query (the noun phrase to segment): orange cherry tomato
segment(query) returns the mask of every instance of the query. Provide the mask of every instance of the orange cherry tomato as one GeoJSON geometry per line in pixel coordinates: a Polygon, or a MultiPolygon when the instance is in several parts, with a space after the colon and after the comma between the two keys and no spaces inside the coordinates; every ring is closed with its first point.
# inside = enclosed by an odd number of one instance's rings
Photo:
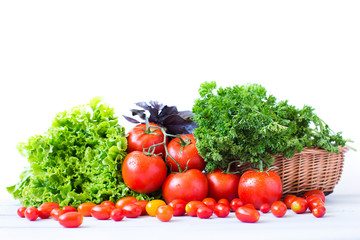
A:
{"type": "Polygon", "coordinates": [[[80,213],[76,212],[70,212],[62,214],[59,218],[59,223],[63,226],[67,228],[75,228],[79,227],[82,223],[83,221],[83,217],[80,213]]]}
{"type": "Polygon", "coordinates": [[[91,217],[91,209],[97,205],[94,203],[83,203],[78,206],[77,211],[83,215],[85,217],[91,217]]]}
{"type": "Polygon", "coordinates": [[[156,211],[156,215],[157,219],[158,219],[163,222],[167,222],[170,221],[173,216],[173,210],[171,206],[167,205],[162,205],[158,207],[156,211]]]}
{"type": "Polygon", "coordinates": [[[195,217],[197,216],[197,209],[201,206],[206,206],[203,202],[199,201],[191,201],[187,203],[185,209],[186,209],[186,213],[190,216],[195,217]]]}

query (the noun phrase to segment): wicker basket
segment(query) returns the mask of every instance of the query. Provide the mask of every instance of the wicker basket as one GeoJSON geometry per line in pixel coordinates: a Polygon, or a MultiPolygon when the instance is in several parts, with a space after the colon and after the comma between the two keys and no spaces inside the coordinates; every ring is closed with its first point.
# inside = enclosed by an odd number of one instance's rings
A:
{"type": "MultiPolygon", "coordinates": [[[[302,195],[304,192],[316,189],[322,190],[326,195],[332,193],[335,186],[339,181],[342,173],[344,162],[344,155],[348,148],[344,147],[340,147],[340,153],[330,153],[325,150],[313,148],[306,148],[300,153],[296,153],[291,159],[287,159],[281,156],[275,156],[275,160],[273,166],[278,167],[273,170],[280,175],[283,185],[283,195],[289,194],[302,195]]],[[[250,168],[249,165],[242,165],[239,169],[241,173],[250,168]]]]}

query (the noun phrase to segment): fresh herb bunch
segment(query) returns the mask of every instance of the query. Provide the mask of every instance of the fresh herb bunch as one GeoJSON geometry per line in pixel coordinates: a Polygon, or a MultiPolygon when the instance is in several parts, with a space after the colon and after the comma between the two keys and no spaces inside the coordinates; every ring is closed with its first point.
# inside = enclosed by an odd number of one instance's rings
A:
{"type": "Polygon", "coordinates": [[[8,191],[25,206],[37,206],[44,202],[58,202],[61,206],[68,205],[77,206],[84,202],[100,203],[105,200],[115,201],[123,196],[134,196],[140,199],[152,199],[148,195],[136,193],[128,188],[122,180],[121,171],[121,165],[126,155],[127,142],[125,135],[125,129],[118,124],[118,119],[114,115],[114,110],[102,102],[102,98],[93,98],[89,104],[75,107],[69,110],[57,114],[51,126],[45,134],[32,137],[25,143],[20,143],[18,149],[29,161],[30,167],[20,175],[20,182],[14,186],[8,187],[8,191]]]}
{"type": "Polygon", "coordinates": [[[198,126],[194,131],[197,142],[196,146],[200,154],[207,162],[206,169],[209,173],[218,168],[225,169],[231,161],[238,159],[245,163],[249,163],[256,168],[261,168],[269,167],[274,161],[274,155],[283,154],[285,158],[290,158],[297,152],[301,152],[304,147],[317,147],[325,149],[331,152],[339,152],[338,146],[344,146],[346,142],[339,133],[333,133],[327,124],[322,121],[314,112],[313,108],[305,105],[302,109],[298,109],[284,101],[277,102],[274,96],[268,95],[265,88],[257,84],[220,88],[216,91],[216,82],[206,82],[201,85],[199,90],[200,98],[196,100],[193,107],[194,119],[198,126]]]}

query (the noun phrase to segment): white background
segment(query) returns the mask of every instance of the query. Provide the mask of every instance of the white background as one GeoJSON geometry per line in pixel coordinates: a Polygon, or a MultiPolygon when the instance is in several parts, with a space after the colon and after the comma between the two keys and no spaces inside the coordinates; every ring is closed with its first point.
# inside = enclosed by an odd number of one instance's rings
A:
{"type": "MultiPolygon", "coordinates": [[[[0,1],[0,120],[0,198],[12,199],[4,188],[17,182],[19,174],[27,162],[16,150],[16,144],[35,134],[42,134],[50,125],[56,113],[77,105],[87,103],[93,96],[101,96],[115,109],[121,124],[129,130],[131,126],[120,115],[129,113],[135,102],[157,100],[169,105],[177,105],[180,110],[191,109],[201,82],[214,80],[221,86],[250,83],[259,83],[279,99],[289,99],[290,103],[300,107],[306,104],[313,106],[317,114],[327,122],[334,131],[342,131],[344,137],[356,141],[350,145],[360,150],[359,110],[360,50],[360,1],[297,1],[76,1],[0,1]]],[[[344,171],[340,183],[336,186],[334,194],[359,194],[359,152],[350,151],[346,156],[344,171]]]]}

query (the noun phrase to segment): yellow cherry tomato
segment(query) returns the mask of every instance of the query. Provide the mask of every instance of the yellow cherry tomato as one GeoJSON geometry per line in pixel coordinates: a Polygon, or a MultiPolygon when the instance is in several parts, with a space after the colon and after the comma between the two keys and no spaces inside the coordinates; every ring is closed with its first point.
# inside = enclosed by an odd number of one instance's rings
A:
{"type": "Polygon", "coordinates": [[[149,201],[146,206],[146,210],[149,215],[155,217],[156,215],[156,210],[157,210],[159,206],[166,205],[166,203],[162,200],[158,199],[154,199],[156,200],[149,201]]]}

